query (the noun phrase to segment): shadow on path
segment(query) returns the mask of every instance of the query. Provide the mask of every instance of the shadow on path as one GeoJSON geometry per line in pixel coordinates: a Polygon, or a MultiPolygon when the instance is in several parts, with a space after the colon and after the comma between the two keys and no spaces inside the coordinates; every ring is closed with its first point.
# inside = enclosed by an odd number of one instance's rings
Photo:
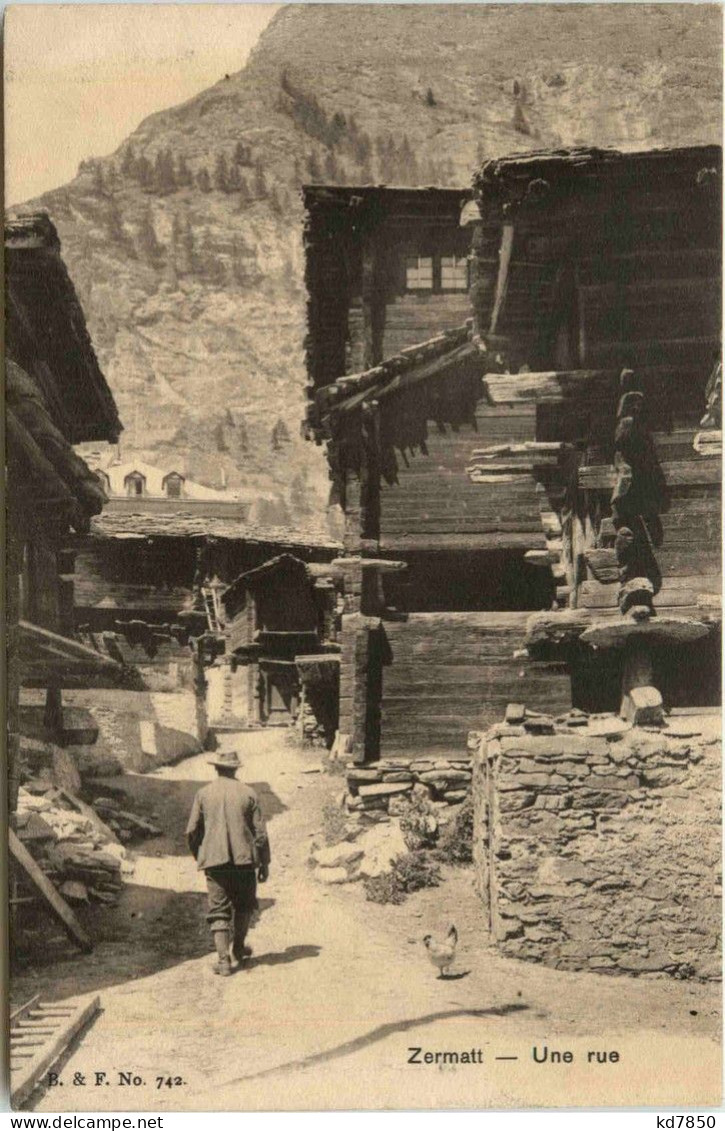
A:
{"type": "Polygon", "coordinates": [[[217,1087],[226,1087],[280,1073],[322,1064],[355,1053],[396,1033],[404,1032],[441,1020],[457,1017],[472,1017],[477,1018],[505,1016],[509,1014],[529,1010],[525,1003],[511,1003],[498,1007],[491,1007],[484,1009],[456,1009],[444,1010],[414,1018],[384,1024],[360,1036],[328,1050],[281,1064],[275,1067],[235,1078],[221,1083],[217,1087]]]}
{"type": "Polygon", "coordinates": [[[306,958],[318,957],[321,950],[320,945],[300,944],[287,947],[283,952],[274,952],[250,957],[248,964],[248,968],[259,966],[272,966],[290,963],[306,958]]]}

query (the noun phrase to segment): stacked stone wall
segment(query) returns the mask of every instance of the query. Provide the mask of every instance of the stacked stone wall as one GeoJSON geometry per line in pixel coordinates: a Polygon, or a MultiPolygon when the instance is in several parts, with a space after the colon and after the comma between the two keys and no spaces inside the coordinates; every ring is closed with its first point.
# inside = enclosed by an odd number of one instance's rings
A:
{"type": "Polygon", "coordinates": [[[720,719],[714,716],[671,718],[664,730],[630,728],[614,717],[582,718],[539,735],[520,725],[495,727],[483,737],[474,754],[474,857],[478,884],[494,938],[505,954],[562,968],[642,975],[664,973],[679,977],[718,978],[720,973],[721,877],[720,800],[720,719]]]}
{"type": "Polygon", "coordinates": [[[346,807],[350,811],[384,810],[394,815],[405,805],[414,791],[428,797],[432,802],[444,805],[458,805],[464,800],[470,788],[472,777],[471,755],[464,755],[456,759],[430,758],[410,761],[403,759],[384,759],[364,765],[348,764],[347,771],[348,793],[346,797],[346,807]]]}

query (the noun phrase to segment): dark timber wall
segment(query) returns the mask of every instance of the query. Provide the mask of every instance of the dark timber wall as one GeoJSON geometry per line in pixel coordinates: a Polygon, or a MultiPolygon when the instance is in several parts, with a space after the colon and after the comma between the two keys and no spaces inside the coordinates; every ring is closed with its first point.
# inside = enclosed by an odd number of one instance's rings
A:
{"type": "Polygon", "coordinates": [[[475,409],[475,421],[458,427],[429,422],[424,446],[414,451],[396,452],[397,483],[381,485],[380,550],[519,548],[523,550],[544,546],[538,499],[533,478],[519,475],[516,480],[484,485],[471,483],[465,471],[475,449],[504,442],[533,440],[535,436],[535,409],[531,406],[491,407],[481,400],[475,409]]]}
{"type": "MultiPolygon", "coordinates": [[[[461,325],[470,317],[470,299],[467,291],[456,293],[397,294],[391,296],[386,304],[382,340],[381,354],[383,358],[391,357],[403,349],[425,340],[442,331],[452,329],[461,325]]],[[[365,369],[363,321],[363,309],[357,298],[351,306],[348,317],[348,326],[350,338],[350,351],[349,370],[354,373],[365,369]]]]}
{"type": "Polygon", "coordinates": [[[565,664],[538,662],[514,658],[514,652],[521,648],[528,613],[493,612],[467,613],[412,614],[404,623],[386,623],[384,627],[387,644],[384,660],[381,713],[381,751],[385,757],[414,757],[437,750],[443,755],[465,755],[468,731],[486,728],[500,721],[510,700],[524,702],[531,708],[557,714],[571,707],[570,680],[565,664]]]}

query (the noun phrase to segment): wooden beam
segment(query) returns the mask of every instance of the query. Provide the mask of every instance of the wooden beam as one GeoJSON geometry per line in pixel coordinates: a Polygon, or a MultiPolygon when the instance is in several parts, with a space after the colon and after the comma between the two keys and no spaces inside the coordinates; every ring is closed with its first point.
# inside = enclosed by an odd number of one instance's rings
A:
{"type": "Polygon", "coordinates": [[[530,549],[546,549],[546,541],[543,531],[518,532],[506,531],[496,533],[479,533],[472,531],[437,534],[414,534],[398,533],[381,536],[381,550],[389,550],[395,552],[418,550],[442,550],[495,551],[506,550],[523,552],[530,549]]]}
{"type": "Polygon", "coordinates": [[[19,654],[23,683],[27,686],[49,686],[75,688],[87,686],[143,690],[145,685],[135,668],[124,666],[79,642],[22,619],[18,624],[19,654]]]}
{"type": "MultiPolygon", "coordinates": [[[[488,373],[482,378],[489,402],[493,405],[522,404],[563,403],[576,398],[599,398],[616,400],[618,395],[618,385],[621,368],[608,368],[509,374],[488,373]]],[[[670,386],[677,386],[683,382],[692,383],[692,369],[665,367],[637,367],[637,375],[644,391],[653,394],[659,389],[660,398],[670,386]]]]}
{"type": "Polygon", "coordinates": [[[527,621],[525,643],[528,648],[544,645],[569,646],[577,641],[585,630],[592,625],[592,615],[589,610],[575,609],[563,609],[559,611],[552,611],[533,614],[527,621]]]}
{"type": "Polygon", "coordinates": [[[8,829],[9,845],[12,858],[21,869],[31,884],[44,900],[53,916],[63,927],[69,936],[85,954],[93,951],[93,943],[70,908],[30,854],[12,829],[8,829]]]}
{"type": "MultiPolygon", "coordinates": [[[[722,459],[718,456],[701,456],[690,460],[674,461],[662,463],[661,468],[668,486],[704,485],[719,484],[722,478],[722,459]]],[[[582,490],[611,490],[618,480],[613,465],[603,465],[580,466],[578,473],[578,484],[582,490]]]]}
{"type": "Polygon", "coordinates": [[[353,561],[363,569],[369,569],[374,568],[384,572],[396,572],[407,568],[406,562],[389,559],[356,558],[345,558],[333,560],[332,565],[337,567],[349,565],[353,561]]]}
{"type": "Polygon", "coordinates": [[[499,261],[494,302],[488,331],[488,335],[495,335],[498,322],[507,294],[514,238],[514,224],[509,220],[503,224],[501,244],[499,252],[499,261]]]}
{"type": "MultiPolygon", "coordinates": [[[[382,360],[380,346],[381,331],[380,322],[380,308],[384,301],[380,293],[377,238],[375,234],[369,231],[363,243],[362,254],[362,312],[363,360],[366,370],[376,365],[382,360]]],[[[383,317],[385,307],[382,305],[383,317]]]]}

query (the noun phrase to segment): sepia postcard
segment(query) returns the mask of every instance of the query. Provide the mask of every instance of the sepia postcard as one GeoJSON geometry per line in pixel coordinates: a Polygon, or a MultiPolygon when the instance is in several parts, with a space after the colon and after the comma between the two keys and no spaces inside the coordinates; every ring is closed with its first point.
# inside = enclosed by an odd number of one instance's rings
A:
{"type": "Polygon", "coordinates": [[[356,1109],[715,1108],[721,1104],[721,561],[722,7],[711,4],[304,4],[10,5],[4,20],[7,764],[10,957],[9,1081],[12,1110],[67,1113],[165,1113],[356,1109]]]}

